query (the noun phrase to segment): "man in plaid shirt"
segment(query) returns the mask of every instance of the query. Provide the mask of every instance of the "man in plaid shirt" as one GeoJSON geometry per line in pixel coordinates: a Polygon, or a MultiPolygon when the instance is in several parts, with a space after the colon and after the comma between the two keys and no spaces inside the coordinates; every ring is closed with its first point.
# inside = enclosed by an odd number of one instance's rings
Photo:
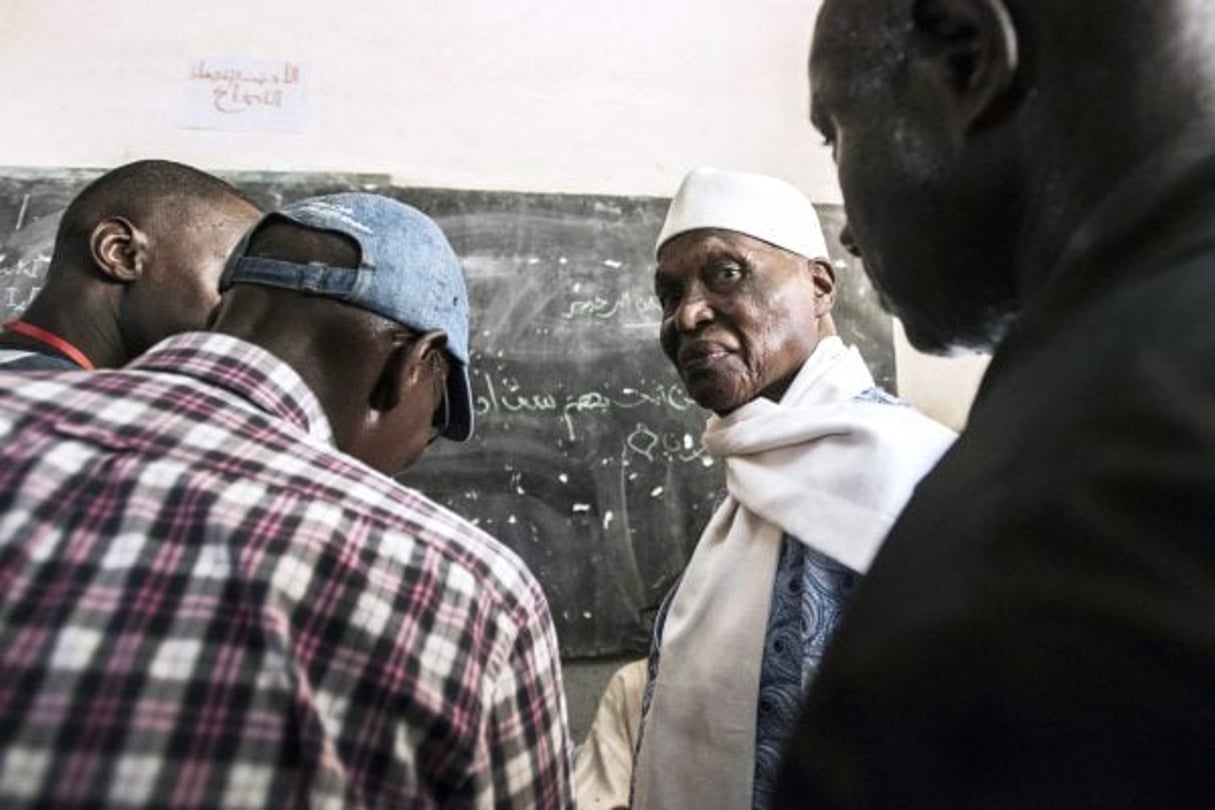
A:
{"type": "Polygon", "coordinates": [[[190,333],[165,340],[123,371],[0,374],[0,805],[147,807],[559,807],[571,804],[569,746],[556,642],[545,598],[523,563],[487,534],[388,477],[413,461],[438,432],[461,441],[471,433],[466,291],[457,259],[435,224],[410,207],[376,195],[347,194],[307,200],[266,216],[237,247],[220,284],[226,291],[211,334],[190,333]]]}

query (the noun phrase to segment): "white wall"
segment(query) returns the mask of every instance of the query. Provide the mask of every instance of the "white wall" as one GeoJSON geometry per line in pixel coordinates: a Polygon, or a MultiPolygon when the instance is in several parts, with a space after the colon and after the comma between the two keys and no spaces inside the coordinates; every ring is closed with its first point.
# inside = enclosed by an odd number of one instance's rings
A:
{"type": "MultiPolygon", "coordinates": [[[[275,170],[385,173],[402,185],[668,196],[689,167],[705,163],[780,175],[804,188],[816,202],[841,201],[829,155],[807,122],[806,58],[817,0],[447,0],[212,0],[202,4],[176,0],[5,0],[0,42],[0,166],[101,167],[149,156],[169,157],[213,170],[275,170]],[[182,112],[189,69],[196,59],[222,56],[301,62],[308,67],[309,119],[300,132],[228,132],[184,128],[182,112]]],[[[900,387],[933,415],[957,425],[977,378],[973,362],[924,362],[904,345],[900,350],[900,387]]]]}
{"type": "Polygon", "coordinates": [[[826,200],[839,201],[829,157],[819,147],[806,121],[805,58],[816,4],[802,0],[616,0],[610,3],[567,0],[353,0],[343,3],[290,0],[211,0],[205,3],[134,0],[6,0],[0,43],[1,162],[26,165],[107,165],[150,154],[162,154],[210,168],[387,172],[410,184],[519,190],[669,195],[687,167],[700,162],[738,164],[783,174],[826,200]],[[185,77],[192,59],[221,55],[300,61],[311,66],[312,124],[296,135],[233,134],[181,129],[178,121],[185,77]]]}

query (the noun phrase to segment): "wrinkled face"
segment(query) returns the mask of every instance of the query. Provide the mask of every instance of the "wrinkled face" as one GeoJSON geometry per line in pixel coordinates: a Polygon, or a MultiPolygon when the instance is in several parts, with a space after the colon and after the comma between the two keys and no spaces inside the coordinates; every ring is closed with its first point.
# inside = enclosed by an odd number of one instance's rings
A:
{"type": "Polygon", "coordinates": [[[242,236],[258,219],[260,211],[237,197],[217,201],[187,200],[158,213],[147,225],[147,263],[142,276],[130,286],[124,297],[121,321],[127,350],[133,357],[166,337],[182,332],[206,328],[208,317],[219,302],[218,282],[228,255],[242,236]]]}
{"type": "Polygon", "coordinates": [[[704,408],[724,415],[762,395],[778,400],[819,341],[820,318],[830,313],[833,289],[829,272],[821,265],[756,239],[732,231],[705,229],[683,233],[661,246],[655,277],[655,291],[663,310],[659,341],[693,399],[704,408]]]}
{"type": "Polygon", "coordinates": [[[946,352],[953,347],[988,348],[999,337],[1015,304],[1015,244],[1011,234],[1013,199],[1008,193],[1009,162],[986,146],[974,148],[969,133],[952,129],[958,117],[948,105],[948,98],[914,60],[904,37],[911,26],[886,19],[890,5],[855,0],[826,0],[817,21],[810,62],[811,120],[833,150],[849,223],[841,239],[862,261],[886,308],[902,320],[911,343],[925,351],[946,352]]]}

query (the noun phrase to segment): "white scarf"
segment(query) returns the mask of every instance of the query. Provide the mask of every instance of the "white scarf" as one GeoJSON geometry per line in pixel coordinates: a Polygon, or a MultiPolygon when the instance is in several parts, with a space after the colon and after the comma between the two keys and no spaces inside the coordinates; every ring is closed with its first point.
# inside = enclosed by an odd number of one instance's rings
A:
{"type": "Polygon", "coordinates": [[[772,591],[782,538],[787,534],[859,572],[864,572],[916,484],[954,440],[954,433],[908,407],[853,401],[874,383],[858,352],[834,336],[822,340],[779,403],[760,397],[724,417],[710,417],[702,440],[710,453],[725,460],[728,496],[707,524],[672,601],[663,630],[658,673],[642,736],[634,788],[634,808],[665,810],[740,810],[751,807],[759,680],[772,591]]]}

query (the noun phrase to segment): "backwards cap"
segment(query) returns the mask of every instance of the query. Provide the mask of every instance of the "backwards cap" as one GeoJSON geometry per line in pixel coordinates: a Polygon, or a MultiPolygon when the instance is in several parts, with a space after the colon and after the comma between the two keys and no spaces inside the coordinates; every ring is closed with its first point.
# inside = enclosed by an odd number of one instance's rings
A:
{"type": "Polygon", "coordinates": [[[468,369],[468,296],[459,260],[441,230],[431,219],[412,207],[382,195],[363,193],[343,193],[300,200],[265,215],[245,236],[229,258],[219,284],[221,292],[238,283],[258,284],[325,296],[373,312],[420,333],[441,328],[447,335],[446,349],[456,361],[450,367],[446,386],[451,416],[443,435],[461,442],[472,434],[472,405],[468,369]],[[358,242],[361,262],[357,268],[335,267],[319,263],[302,263],[245,255],[251,238],[267,220],[287,220],[309,228],[340,233],[358,242]]]}
{"type": "Polygon", "coordinates": [[[810,259],[828,259],[828,251],[818,218],[808,198],[795,186],[773,177],[745,172],[720,170],[710,167],[699,167],[687,174],[672,201],[655,247],[655,253],[669,240],[685,232],[705,228],[725,229],[748,235],[810,259]]]}

